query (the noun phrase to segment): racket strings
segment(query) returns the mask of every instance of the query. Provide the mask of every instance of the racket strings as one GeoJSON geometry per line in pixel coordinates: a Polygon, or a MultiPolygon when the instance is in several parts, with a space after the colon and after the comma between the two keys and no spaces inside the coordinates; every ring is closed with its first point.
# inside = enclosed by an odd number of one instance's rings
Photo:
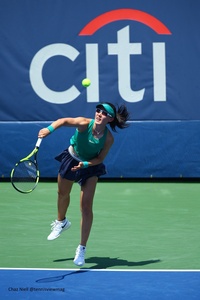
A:
{"type": "Polygon", "coordinates": [[[21,191],[26,192],[33,189],[35,186],[37,182],[38,178],[38,174],[37,167],[35,163],[29,160],[27,160],[19,163],[15,168],[12,179],[12,183],[13,183],[15,187],[21,191]]]}

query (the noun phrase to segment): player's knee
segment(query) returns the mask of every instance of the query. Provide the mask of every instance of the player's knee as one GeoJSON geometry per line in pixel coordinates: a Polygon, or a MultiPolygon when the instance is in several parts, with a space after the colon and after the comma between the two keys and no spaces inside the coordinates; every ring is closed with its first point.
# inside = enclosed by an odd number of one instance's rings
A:
{"type": "Polygon", "coordinates": [[[81,207],[80,210],[81,208],[81,213],[85,215],[92,215],[93,211],[92,210],[92,205],[91,204],[86,202],[87,203],[82,203],[81,207]]]}
{"type": "Polygon", "coordinates": [[[70,198],[70,194],[60,190],[58,190],[57,194],[58,192],[58,199],[64,199],[68,200],[70,198]]]}

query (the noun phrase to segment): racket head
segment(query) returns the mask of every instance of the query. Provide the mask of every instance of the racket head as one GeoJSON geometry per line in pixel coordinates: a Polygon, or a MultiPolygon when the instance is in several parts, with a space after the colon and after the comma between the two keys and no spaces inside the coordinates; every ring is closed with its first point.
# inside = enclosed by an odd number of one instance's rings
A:
{"type": "Polygon", "coordinates": [[[29,159],[23,159],[17,163],[11,172],[11,182],[13,186],[18,192],[25,193],[29,193],[33,191],[36,187],[39,181],[39,172],[36,161],[33,161],[29,159]]]}

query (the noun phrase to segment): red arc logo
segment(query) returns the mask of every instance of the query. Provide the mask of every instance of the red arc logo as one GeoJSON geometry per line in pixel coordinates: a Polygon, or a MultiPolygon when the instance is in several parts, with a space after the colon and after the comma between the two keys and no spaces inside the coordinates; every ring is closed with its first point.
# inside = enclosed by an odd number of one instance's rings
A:
{"type": "Polygon", "coordinates": [[[79,34],[80,36],[87,35],[92,35],[98,30],[102,27],[112,22],[118,21],[121,20],[131,20],[136,21],[142,23],[146,25],[156,32],[157,34],[170,35],[171,33],[169,29],[160,21],[158,19],[147,13],[143,12],[139,10],[129,9],[116,9],[118,10],[113,10],[100,15],[91,21],[81,30],[79,34]]]}

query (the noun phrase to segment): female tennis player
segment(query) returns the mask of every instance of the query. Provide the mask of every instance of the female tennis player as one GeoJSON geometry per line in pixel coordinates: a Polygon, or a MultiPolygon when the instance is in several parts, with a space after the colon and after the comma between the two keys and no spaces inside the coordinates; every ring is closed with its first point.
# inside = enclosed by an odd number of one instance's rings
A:
{"type": "Polygon", "coordinates": [[[70,203],[70,193],[74,182],[78,182],[81,187],[80,202],[81,216],[81,236],[80,243],[76,250],[74,262],[77,266],[83,266],[85,262],[86,245],[88,240],[92,225],[93,219],[93,200],[98,179],[102,175],[106,174],[105,166],[103,162],[111,147],[114,141],[113,136],[107,126],[109,124],[112,131],[116,132],[116,127],[122,129],[128,126],[127,122],[129,118],[129,114],[125,106],[123,105],[117,108],[113,104],[105,102],[96,106],[95,118],[91,119],[82,117],[70,118],[63,118],[59,119],[46,128],[41,129],[39,132],[38,137],[43,138],[47,136],[52,132],[62,126],[76,127],[75,134],[70,138],[70,147],[55,158],[61,162],[58,177],[58,198],[57,207],[58,211],[57,218],[52,224],[51,232],[47,239],[49,240],[53,240],[59,237],[62,232],[69,228],[72,225],[66,217],[67,210],[70,203]]]}

